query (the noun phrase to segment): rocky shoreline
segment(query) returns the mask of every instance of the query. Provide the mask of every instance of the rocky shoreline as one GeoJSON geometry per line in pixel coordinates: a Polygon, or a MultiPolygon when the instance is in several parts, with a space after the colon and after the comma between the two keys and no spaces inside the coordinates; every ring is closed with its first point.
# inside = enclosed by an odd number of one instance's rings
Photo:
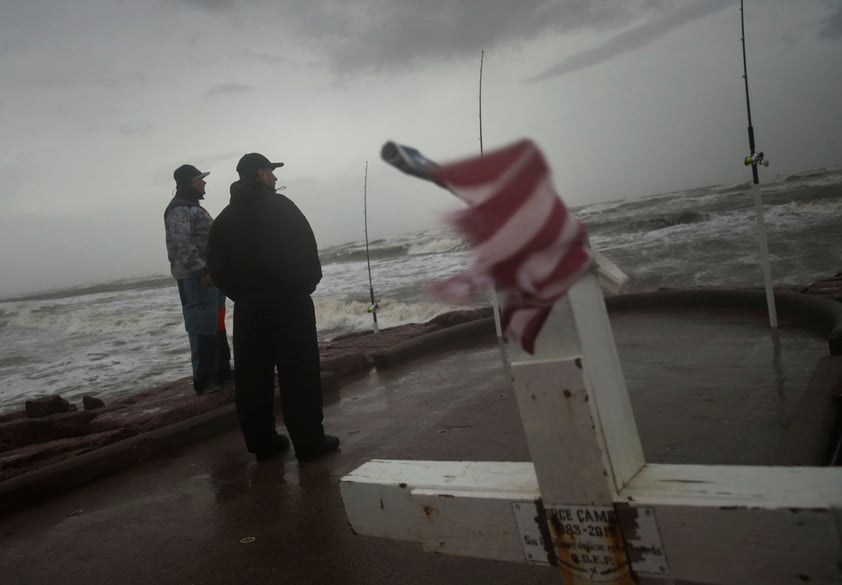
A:
{"type": "MultiPolygon", "coordinates": [[[[234,402],[233,384],[227,382],[219,392],[207,395],[195,395],[189,376],[106,404],[97,398],[95,388],[77,406],[56,395],[26,402],[19,411],[0,416],[0,482],[34,471],[129,438],[143,434],[227,407],[234,402]]],[[[334,391],[344,379],[368,370],[380,354],[402,343],[439,330],[491,316],[491,310],[483,308],[448,312],[425,323],[404,325],[383,329],[376,335],[371,331],[348,334],[333,339],[321,345],[321,361],[325,394],[334,391]]]]}
{"type": "MultiPolygon", "coordinates": [[[[228,383],[217,393],[199,396],[193,392],[190,378],[186,377],[106,404],[97,398],[94,388],[79,406],[69,404],[58,395],[27,402],[21,410],[0,416],[0,483],[36,470],[47,467],[97,449],[231,406],[234,400],[233,384],[228,383]]],[[[321,356],[325,394],[335,391],[345,379],[369,370],[379,358],[395,347],[428,334],[455,326],[491,317],[491,308],[450,311],[425,323],[404,325],[383,329],[376,336],[372,331],[354,333],[332,339],[321,346],[321,356]]],[[[814,295],[842,302],[842,273],[803,286],[780,286],[778,290],[814,295]]]]}

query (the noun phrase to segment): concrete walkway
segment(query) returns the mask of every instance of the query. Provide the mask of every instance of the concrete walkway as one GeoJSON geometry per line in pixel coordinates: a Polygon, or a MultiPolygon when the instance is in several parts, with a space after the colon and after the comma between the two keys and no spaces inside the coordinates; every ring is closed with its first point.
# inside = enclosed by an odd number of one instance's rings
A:
{"type": "Polygon", "coordinates": [[[398,543],[354,535],[346,521],[338,487],[339,478],[367,460],[375,457],[529,459],[515,403],[497,360],[496,346],[481,352],[452,352],[443,360],[370,376],[345,386],[326,408],[326,428],[343,438],[343,451],[328,458],[299,466],[292,457],[256,465],[244,450],[239,432],[231,432],[51,500],[41,506],[0,522],[0,573],[3,584],[77,584],[104,583],[145,584],[348,584],[559,583],[553,569],[433,556],[423,553],[415,543],[398,543]],[[253,536],[253,543],[240,542],[253,536]]]}
{"type": "MultiPolygon", "coordinates": [[[[339,478],[372,458],[463,460],[530,460],[526,443],[499,347],[492,342],[468,347],[440,347],[445,351],[360,377],[327,396],[325,429],[342,437],[342,452],[301,466],[292,457],[258,464],[246,453],[238,430],[230,431],[57,497],[0,521],[0,580],[5,585],[117,583],[134,584],[356,584],[363,585],[560,583],[554,568],[437,556],[422,552],[417,545],[354,535],[346,520],[338,486],[339,478]]],[[[800,330],[785,330],[776,341],[756,318],[735,313],[723,321],[691,312],[654,316],[632,311],[611,316],[647,460],[659,462],[728,463],[756,464],[773,462],[792,422],[800,416],[806,387],[817,361],[828,353],[826,340],[800,330]]]]}

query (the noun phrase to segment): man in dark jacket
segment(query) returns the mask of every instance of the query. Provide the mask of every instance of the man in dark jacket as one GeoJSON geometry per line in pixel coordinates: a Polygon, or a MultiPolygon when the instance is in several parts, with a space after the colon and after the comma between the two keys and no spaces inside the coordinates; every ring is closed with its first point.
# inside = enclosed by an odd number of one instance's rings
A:
{"type": "Polygon", "coordinates": [[[213,220],[208,212],[201,206],[200,201],[204,198],[207,172],[201,172],[193,165],[183,164],[173,172],[177,191],[164,212],[166,244],[172,275],[177,281],[185,327],[188,333],[193,375],[193,386],[196,393],[201,394],[209,393],[219,389],[219,385],[232,378],[233,374],[230,364],[230,353],[225,326],[225,297],[212,281],[206,266],[206,250],[209,233],[213,220]]]}
{"type": "Polygon", "coordinates": [[[274,379],[277,370],[284,421],[300,462],[337,450],[340,439],[324,434],[319,351],[313,302],[311,296],[322,276],[316,241],[308,221],[292,201],[275,191],[276,178],[273,170],[284,164],[271,162],[262,154],[252,153],[243,156],[236,167],[241,180],[231,184],[231,201],[213,222],[208,245],[208,266],[214,282],[234,303],[234,355],[237,371],[235,386],[237,413],[248,451],[261,460],[283,453],[289,446],[289,439],[276,432],[274,410],[274,379]]]}

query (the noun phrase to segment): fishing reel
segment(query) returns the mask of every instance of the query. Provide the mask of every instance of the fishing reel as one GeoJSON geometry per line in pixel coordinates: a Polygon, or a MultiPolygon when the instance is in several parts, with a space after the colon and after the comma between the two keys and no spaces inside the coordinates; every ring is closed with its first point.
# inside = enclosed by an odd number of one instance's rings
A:
{"type": "Polygon", "coordinates": [[[765,157],[763,152],[759,152],[752,155],[746,156],[744,160],[744,166],[755,165],[760,165],[766,167],[768,167],[770,163],[765,157]]]}
{"type": "Polygon", "coordinates": [[[375,302],[368,306],[367,308],[367,312],[370,313],[374,313],[379,307],[378,303],[375,300],[375,302]]]}

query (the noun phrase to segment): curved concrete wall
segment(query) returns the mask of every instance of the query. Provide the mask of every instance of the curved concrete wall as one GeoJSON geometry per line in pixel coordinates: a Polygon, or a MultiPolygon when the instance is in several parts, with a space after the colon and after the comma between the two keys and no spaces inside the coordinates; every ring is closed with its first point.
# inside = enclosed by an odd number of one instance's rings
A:
{"type": "MultiPolygon", "coordinates": [[[[609,312],[618,311],[675,308],[731,308],[761,312],[764,319],[767,313],[765,292],[761,290],[747,289],[678,289],[641,293],[625,294],[606,298],[606,304],[609,312]]],[[[827,339],[831,355],[842,355],[842,303],[822,297],[784,291],[776,291],[774,296],[780,323],[790,327],[801,327],[827,339]]]]}
{"type": "MultiPolygon", "coordinates": [[[[675,289],[617,295],[604,298],[609,312],[692,308],[697,309],[715,309],[719,308],[738,309],[757,313],[759,318],[766,319],[767,312],[765,294],[762,290],[742,289],[675,289]]],[[[780,323],[786,327],[802,328],[828,340],[830,355],[842,355],[842,303],[818,296],[781,291],[776,291],[775,300],[780,323]]],[[[487,317],[464,323],[419,336],[373,355],[375,366],[381,368],[390,367],[430,352],[447,349],[450,344],[463,342],[467,339],[480,340],[494,340],[495,330],[493,318],[487,317]]]]}
{"type": "MultiPolygon", "coordinates": [[[[814,369],[801,401],[798,415],[791,423],[778,449],[779,465],[834,465],[833,454],[839,450],[842,421],[836,405],[842,403],[842,303],[822,297],[785,291],[775,291],[775,302],[781,328],[801,328],[827,340],[830,355],[820,359],[814,369]]],[[[735,309],[756,313],[759,319],[767,319],[766,297],[764,290],[742,289],[676,289],[611,296],[605,299],[609,313],[625,311],[647,311],[693,309],[735,309]]],[[[494,320],[489,317],[457,325],[415,338],[373,356],[376,368],[387,368],[436,351],[443,351],[468,341],[492,342],[495,337],[494,320]]]]}

